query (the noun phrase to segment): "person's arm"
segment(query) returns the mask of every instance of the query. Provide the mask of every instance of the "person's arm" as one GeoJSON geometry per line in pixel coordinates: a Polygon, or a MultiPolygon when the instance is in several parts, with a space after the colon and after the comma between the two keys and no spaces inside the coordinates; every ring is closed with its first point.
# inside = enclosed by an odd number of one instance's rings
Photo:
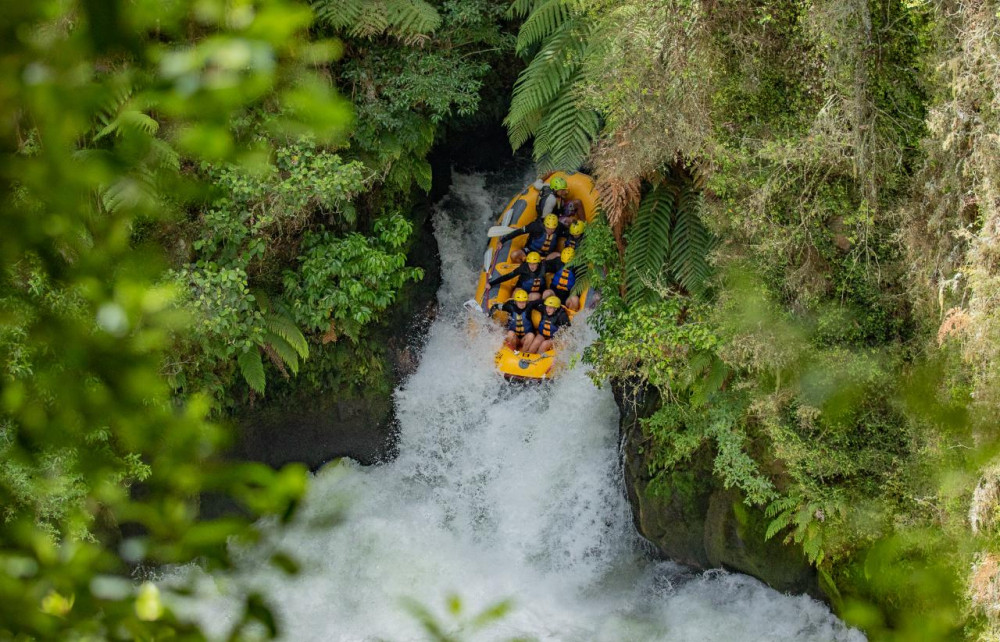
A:
{"type": "Polygon", "coordinates": [[[493,279],[488,280],[487,284],[489,288],[495,287],[497,284],[502,283],[519,276],[525,264],[522,264],[517,268],[506,274],[499,275],[493,279]]]}
{"type": "Polygon", "coordinates": [[[530,224],[520,228],[516,228],[512,231],[500,237],[500,244],[505,243],[512,239],[525,234],[529,233],[530,224]]]}
{"type": "Polygon", "coordinates": [[[540,232],[537,228],[542,227],[542,222],[537,219],[520,228],[517,228],[505,235],[501,237],[501,244],[519,236],[526,234],[530,234],[534,235],[540,232]]]}
{"type": "Polygon", "coordinates": [[[558,319],[560,327],[564,326],[568,327],[572,325],[568,314],[564,308],[560,308],[559,319],[558,319]]]}

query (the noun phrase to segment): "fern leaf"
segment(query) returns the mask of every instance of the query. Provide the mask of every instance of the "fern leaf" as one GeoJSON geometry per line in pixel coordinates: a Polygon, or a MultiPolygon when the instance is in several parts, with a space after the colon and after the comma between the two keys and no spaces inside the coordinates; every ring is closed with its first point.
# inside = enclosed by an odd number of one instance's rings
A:
{"type": "Polygon", "coordinates": [[[516,121],[504,121],[508,127],[508,136],[513,150],[517,150],[535,135],[542,120],[543,113],[540,109],[525,115],[516,121]]]}
{"type": "Polygon", "coordinates": [[[670,188],[662,186],[655,189],[644,197],[640,204],[636,220],[631,230],[625,258],[627,297],[632,304],[651,300],[653,292],[648,285],[658,278],[670,254],[673,211],[675,207],[675,194],[670,188]]]}
{"type": "Polygon", "coordinates": [[[259,394],[264,394],[266,382],[262,359],[258,349],[252,348],[239,355],[238,362],[242,375],[250,387],[259,394]]]}
{"type": "Polygon", "coordinates": [[[536,4],[536,0],[514,0],[506,12],[507,18],[517,18],[526,16],[536,4]]]}
{"type": "Polygon", "coordinates": [[[423,0],[393,0],[387,3],[386,13],[388,22],[393,30],[403,36],[418,34],[429,34],[438,28],[443,20],[435,8],[423,0]]]}
{"type": "MultiPolygon", "coordinates": [[[[567,84],[579,66],[585,46],[583,39],[584,34],[575,20],[563,24],[544,44],[525,69],[520,73],[513,90],[510,108],[504,122],[508,129],[509,134],[513,134],[515,128],[530,119],[537,123],[541,122],[540,116],[554,99],[567,90],[567,84]]],[[[530,134],[535,133],[529,128],[530,134]]]]}
{"type": "Polygon", "coordinates": [[[708,262],[708,256],[714,245],[713,236],[705,226],[700,216],[702,201],[701,193],[692,182],[688,182],[681,190],[677,208],[670,255],[670,269],[675,280],[690,293],[699,295],[704,293],[711,274],[711,268],[708,262]]]}
{"type": "Polygon", "coordinates": [[[570,18],[572,12],[566,0],[545,0],[534,8],[519,30],[516,45],[516,53],[522,57],[530,47],[544,40],[551,35],[570,18]]]}
{"type": "Polygon", "coordinates": [[[768,526],[765,533],[765,540],[769,540],[781,531],[788,527],[791,523],[792,519],[792,514],[789,512],[784,512],[779,514],[776,518],[769,522],[768,526]]]}
{"type": "Polygon", "coordinates": [[[535,157],[542,172],[559,169],[578,168],[590,152],[592,142],[596,137],[600,128],[600,121],[596,112],[580,107],[571,91],[568,91],[553,102],[538,129],[534,150],[535,157]]]}
{"type": "Polygon", "coordinates": [[[312,5],[317,18],[336,29],[346,30],[352,35],[358,37],[372,37],[391,32],[395,36],[404,39],[433,32],[441,25],[441,17],[436,8],[424,0],[383,0],[375,2],[368,0],[313,0],[312,5]]]}
{"type": "Polygon", "coordinates": [[[153,205],[158,201],[160,193],[151,182],[149,176],[125,176],[121,177],[101,192],[101,203],[108,212],[118,212],[128,209],[134,209],[153,205]]]}
{"type": "Polygon", "coordinates": [[[343,29],[351,27],[359,23],[360,17],[366,6],[366,0],[315,0],[312,4],[316,17],[335,29],[343,29]]]}
{"type": "Polygon", "coordinates": [[[263,337],[267,347],[273,350],[272,361],[275,355],[279,358],[282,363],[275,364],[281,369],[284,363],[293,374],[297,375],[299,367],[299,353],[292,345],[281,336],[272,332],[266,332],[263,337]]]}
{"type": "Polygon", "coordinates": [[[278,336],[290,345],[303,360],[308,358],[309,352],[308,344],[303,334],[294,322],[288,317],[283,314],[271,314],[265,315],[264,324],[266,329],[270,332],[278,336]]]}

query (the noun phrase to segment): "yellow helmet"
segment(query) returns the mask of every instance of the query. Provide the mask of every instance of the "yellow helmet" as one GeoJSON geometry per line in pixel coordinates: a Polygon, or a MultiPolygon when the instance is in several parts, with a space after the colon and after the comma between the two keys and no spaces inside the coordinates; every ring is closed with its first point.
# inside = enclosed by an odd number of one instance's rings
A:
{"type": "Polygon", "coordinates": [[[530,264],[537,264],[541,262],[541,255],[537,252],[529,252],[526,257],[526,262],[530,264]]]}
{"type": "Polygon", "coordinates": [[[559,224],[558,216],[554,214],[546,214],[543,220],[543,224],[546,229],[553,230],[557,228],[559,224]]]}
{"type": "Polygon", "coordinates": [[[575,250],[571,247],[567,247],[562,250],[561,255],[561,259],[563,263],[569,263],[573,258],[575,254],[575,250]]]}
{"type": "Polygon", "coordinates": [[[567,182],[565,178],[560,176],[558,176],[551,179],[550,184],[551,189],[556,191],[560,190],[567,189],[567,182]]]}
{"type": "Polygon", "coordinates": [[[527,302],[529,297],[527,292],[524,290],[519,288],[514,291],[513,296],[514,301],[519,302],[527,302]]]}
{"type": "Polygon", "coordinates": [[[573,222],[570,226],[570,233],[574,236],[581,234],[584,230],[586,226],[586,222],[577,220],[573,222]]]}
{"type": "Polygon", "coordinates": [[[553,307],[557,308],[561,307],[561,300],[556,296],[553,295],[548,297],[544,301],[544,305],[548,307],[553,307]]]}

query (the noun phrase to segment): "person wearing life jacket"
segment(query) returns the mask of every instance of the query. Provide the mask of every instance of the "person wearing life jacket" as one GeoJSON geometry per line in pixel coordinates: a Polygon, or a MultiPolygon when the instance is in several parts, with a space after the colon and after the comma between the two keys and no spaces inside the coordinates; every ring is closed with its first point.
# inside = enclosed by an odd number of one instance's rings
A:
{"type": "Polygon", "coordinates": [[[547,214],[542,218],[536,220],[501,237],[501,244],[524,234],[528,234],[529,238],[522,249],[511,252],[510,257],[511,262],[523,262],[528,252],[538,252],[544,259],[557,258],[559,251],[558,247],[560,240],[565,239],[569,234],[568,228],[560,223],[556,214],[547,214]]]}
{"type": "Polygon", "coordinates": [[[539,252],[530,252],[523,263],[509,273],[500,275],[487,282],[488,290],[499,284],[517,278],[517,287],[526,291],[531,301],[540,300],[546,285],[546,269],[539,252]]]}
{"type": "Polygon", "coordinates": [[[581,220],[576,220],[569,227],[569,234],[565,242],[564,247],[568,248],[579,249],[579,245],[583,238],[583,234],[586,226],[585,222],[581,220]]]}
{"type": "Polygon", "coordinates": [[[536,218],[540,220],[546,215],[553,213],[558,215],[562,214],[563,204],[568,200],[570,195],[567,182],[565,178],[561,176],[552,177],[547,183],[541,179],[538,180],[532,185],[540,192],[536,201],[536,218]]]}
{"type": "Polygon", "coordinates": [[[565,226],[570,227],[575,222],[583,220],[585,216],[582,201],[578,199],[574,199],[565,203],[562,213],[559,218],[560,222],[565,226]]]}
{"type": "Polygon", "coordinates": [[[562,250],[560,257],[546,262],[546,269],[552,275],[549,287],[543,294],[542,298],[547,298],[554,295],[560,300],[560,304],[572,310],[577,310],[579,306],[579,295],[571,294],[576,280],[576,268],[570,265],[575,253],[574,248],[567,247],[562,250]]]}
{"type": "Polygon", "coordinates": [[[508,313],[505,342],[515,353],[523,347],[529,346],[534,342],[535,336],[532,320],[532,309],[529,305],[529,294],[524,290],[519,288],[514,291],[512,298],[501,304],[494,304],[491,308],[491,312],[499,310],[508,313]]]}
{"type": "Polygon", "coordinates": [[[548,297],[543,301],[534,302],[531,307],[540,311],[541,318],[536,328],[536,337],[526,352],[539,354],[551,349],[554,337],[561,328],[570,326],[570,320],[566,310],[562,308],[559,298],[553,295],[548,297]]]}

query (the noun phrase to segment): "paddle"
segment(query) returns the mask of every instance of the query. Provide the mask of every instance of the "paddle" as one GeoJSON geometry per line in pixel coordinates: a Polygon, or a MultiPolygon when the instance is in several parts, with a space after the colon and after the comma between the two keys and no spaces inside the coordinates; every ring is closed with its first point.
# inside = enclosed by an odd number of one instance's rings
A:
{"type": "Polygon", "coordinates": [[[513,231],[518,228],[509,227],[505,226],[493,226],[487,231],[487,236],[491,238],[502,236],[513,231]]]}

